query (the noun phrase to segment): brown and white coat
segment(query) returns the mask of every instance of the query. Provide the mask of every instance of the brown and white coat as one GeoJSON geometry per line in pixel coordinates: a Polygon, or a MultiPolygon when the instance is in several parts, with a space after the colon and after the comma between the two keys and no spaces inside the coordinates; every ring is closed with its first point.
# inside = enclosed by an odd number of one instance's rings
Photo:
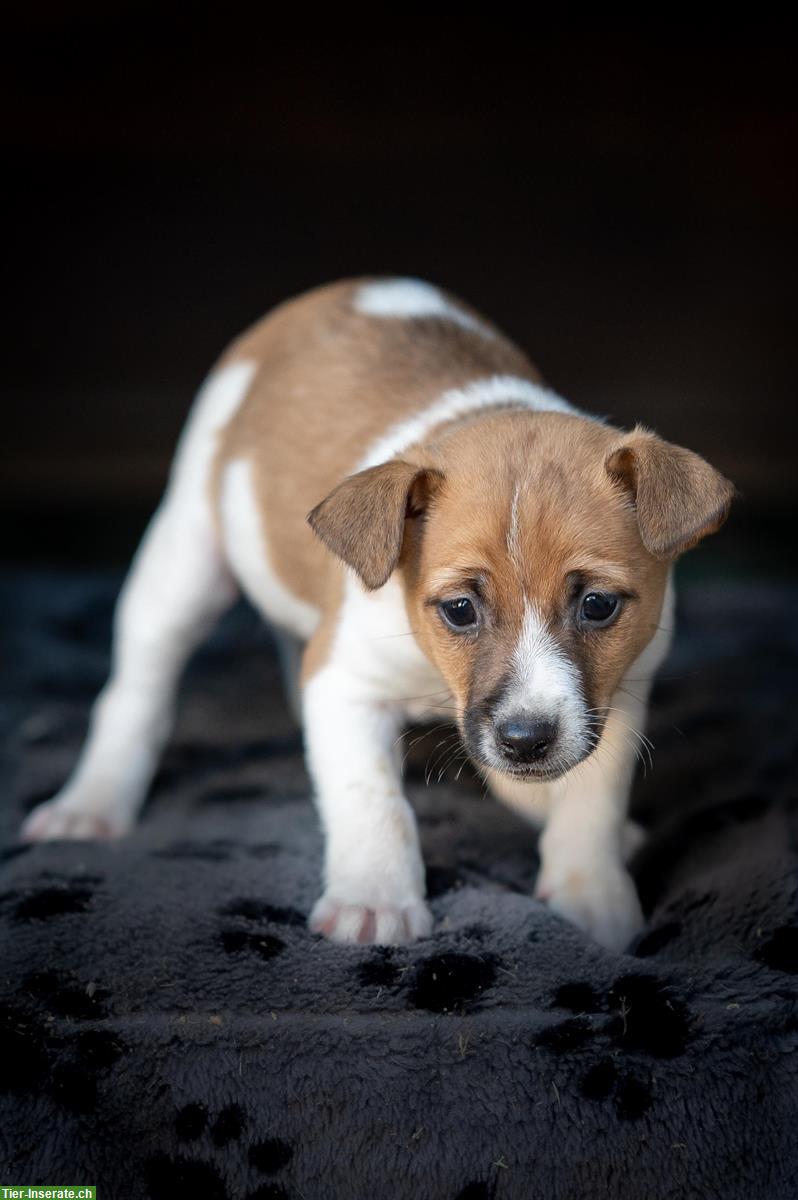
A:
{"type": "Polygon", "coordinates": [[[112,677],[95,705],[88,744],[62,793],[33,812],[24,829],[30,838],[117,836],[129,828],[141,807],[171,725],[176,686],[190,651],[241,589],[280,633],[289,659],[302,642],[301,703],[307,754],[326,837],[325,889],[311,917],[312,927],[338,940],[394,943],[429,934],[431,927],[415,818],[402,790],[397,738],[408,719],[452,717],[458,723],[467,750],[499,798],[544,825],[537,895],[607,946],[624,947],[642,923],[639,902],[624,863],[640,839],[625,813],[651,680],[667,649],[672,623],[671,562],[725,519],[732,486],[700,458],[639,428],[629,435],[575,410],[544,385],[526,357],[473,309],[422,281],[366,279],[326,286],[281,306],[231,346],[205,381],[179,445],[167,491],[135,560],[118,606],[112,677]],[[528,760],[516,761],[501,730],[521,721],[547,731],[528,760]],[[614,596],[613,618],[595,629],[579,615],[584,595],[614,596]],[[457,629],[444,616],[455,601],[476,619],[457,629]]]}

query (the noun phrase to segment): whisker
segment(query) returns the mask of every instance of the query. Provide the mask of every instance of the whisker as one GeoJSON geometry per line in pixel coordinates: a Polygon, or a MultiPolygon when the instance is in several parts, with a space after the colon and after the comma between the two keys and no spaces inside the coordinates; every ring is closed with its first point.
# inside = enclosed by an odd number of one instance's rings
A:
{"type": "Polygon", "coordinates": [[[457,773],[455,776],[455,781],[459,780],[463,768],[468,761],[468,753],[463,747],[462,743],[455,746],[454,754],[450,756],[449,761],[446,765],[446,770],[453,768],[460,762],[460,766],[457,767],[457,773]]]}
{"type": "Polygon", "coordinates": [[[442,757],[445,758],[457,743],[458,734],[454,733],[441,740],[436,748],[434,760],[431,767],[433,769],[436,762],[439,762],[442,757]]]}
{"type": "MultiPolygon", "coordinates": [[[[429,736],[437,730],[445,727],[450,722],[446,721],[442,721],[436,725],[424,729],[413,738],[410,743],[411,746],[425,737],[429,736]]],[[[393,744],[394,748],[407,734],[408,730],[402,730],[397,736],[393,744]]]]}
{"type": "Polygon", "coordinates": [[[367,641],[376,640],[382,640],[405,637],[412,636],[416,636],[417,632],[412,630],[411,631],[399,633],[382,635],[375,635],[362,639],[367,641]]]}
{"type": "Polygon", "coordinates": [[[432,773],[435,768],[435,761],[439,760],[439,754],[445,755],[448,751],[451,738],[458,735],[456,732],[438,741],[427,761],[425,769],[425,785],[429,787],[432,773]]]}
{"type": "MultiPolygon", "coordinates": [[[[441,703],[428,703],[425,710],[431,711],[436,710],[445,711],[449,711],[456,714],[458,710],[456,705],[441,703]]],[[[410,724],[413,723],[411,718],[410,724]]]]}
{"type": "MultiPolygon", "coordinates": [[[[698,677],[702,673],[700,669],[696,669],[680,674],[673,674],[665,675],[658,672],[653,676],[657,681],[677,682],[681,682],[688,679],[698,677]]],[[[626,676],[623,681],[634,683],[650,683],[652,680],[652,676],[634,678],[626,676]]]]}
{"type": "Polygon", "coordinates": [[[637,704],[642,706],[646,704],[647,696],[638,694],[620,685],[615,690],[632,699],[637,704]]]}
{"type": "Polygon", "coordinates": [[[462,761],[455,777],[455,781],[458,782],[463,769],[467,764],[469,760],[468,754],[464,750],[462,761]]]}
{"type": "MultiPolygon", "coordinates": [[[[403,771],[408,757],[414,746],[437,731],[448,726],[450,722],[441,722],[441,723],[423,731],[410,740],[401,761],[400,767],[400,771],[403,771]]],[[[394,743],[394,748],[400,739],[406,735],[403,731],[399,736],[394,743]]]]}
{"type": "MultiPolygon", "coordinates": [[[[596,708],[587,710],[588,715],[603,713],[609,713],[620,714],[621,717],[632,717],[625,709],[614,706],[599,706],[596,708]]],[[[653,742],[639,729],[635,726],[621,720],[616,716],[615,720],[654,748],[653,742]]]]}
{"type": "Polygon", "coordinates": [[[447,697],[451,695],[450,689],[446,688],[442,688],[429,693],[408,696],[392,697],[392,700],[396,703],[412,703],[438,696],[442,696],[447,697]]]}
{"type": "MultiPolygon", "coordinates": [[[[643,767],[645,776],[647,769],[653,770],[653,752],[656,746],[648,736],[631,724],[620,718],[630,715],[627,711],[616,706],[598,706],[588,711],[588,715],[613,714],[613,721],[616,728],[633,737],[636,741],[630,742],[629,737],[622,734],[622,741],[629,748],[633,750],[636,758],[643,767]]],[[[604,742],[604,753],[611,757],[609,744],[604,742]]],[[[597,740],[593,745],[599,745],[597,740]]],[[[621,766],[616,760],[616,765],[621,766]]]]}
{"type": "Polygon", "coordinates": [[[446,771],[447,771],[449,767],[457,758],[460,751],[458,746],[456,746],[452,748],[451,747],[447,757],[445,757],[437,775],[437,783],[440,784],[446,771]]]}

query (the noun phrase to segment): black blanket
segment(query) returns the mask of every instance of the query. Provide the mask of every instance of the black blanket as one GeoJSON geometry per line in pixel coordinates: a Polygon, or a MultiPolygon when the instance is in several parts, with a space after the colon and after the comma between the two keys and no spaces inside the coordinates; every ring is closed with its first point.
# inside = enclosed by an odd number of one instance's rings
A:
{"type": "Polygon", "coordinates": [[[111,608],[118,578],[38,574],[15,577],[5,587],[2,627],[8,650],[3,714],[13,771],[6,772],[0,871],[0,1183],[96,1183],[100,1200],[177,1197],[324,1200],[589,1200],[595,1198],[791,1200],[798,1194],[798,883],[795,810],[797,626],[791,588],[695,586],[682,594],[679,637],[655,694],[651,726],[655,765],[636,785],[634,814],[651,832],[634,865],[649,924],[626,955],[608,953],[531,899],[537,865],[534,832],[488,797],[472,774],[442,775],[435,732],[411,748],[406,783],[420,820],[436,927],[431,938],[403,949],[340,948],[308,934],[304,919],[318,892],[321,842],[297,734],[282,699],[269,635],[243,606],[230,616],[198,658],[184,684],[180,723],[138,830],[120,844],[59,843],[21,847],[15,835],[25,810],[57,789],[75,760],[90,702],[107,669],[111,608]]]}

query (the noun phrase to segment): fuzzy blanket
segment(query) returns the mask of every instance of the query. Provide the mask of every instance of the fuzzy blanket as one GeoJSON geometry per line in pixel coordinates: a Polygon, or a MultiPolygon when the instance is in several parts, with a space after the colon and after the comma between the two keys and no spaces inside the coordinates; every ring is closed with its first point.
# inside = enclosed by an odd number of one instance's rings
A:
{"type": "Polygon", "coordinates": [[[537,867],[534,832],[484,794],[473,775],[439,775],[435,733],[412,747],[406,781],[420,819],[436,926],[432,937],[406,949],[340,948],[307,934],[304,919],[318,891],[321,841],[296,733],[281,696],[270,636],[244,607],[231,614],[196,661],[185,683],[180,723],[139,829],[124,843],[19,845],[15,834],[24,811],[56,790],[75,760],[91,699],[107,670],[111,610],[118,577],[37,574],[13,577],[4,587],[2,630],[8,647],[3,715],[9,757],[0,835],[0,1183],[93,1183],[101,1200],[194,1196],[206,1200],[671,1200],[792,1200],[798,1193],[798,888],[795,787],[798,638],[792,588],[695,585],[682,593],[679,636],[654,697],[654,769],[637,783],[634,814],[651,832],[634,865],[648,919],[647,930],[623,956],[606,952],[530,899],[537,867]]]}

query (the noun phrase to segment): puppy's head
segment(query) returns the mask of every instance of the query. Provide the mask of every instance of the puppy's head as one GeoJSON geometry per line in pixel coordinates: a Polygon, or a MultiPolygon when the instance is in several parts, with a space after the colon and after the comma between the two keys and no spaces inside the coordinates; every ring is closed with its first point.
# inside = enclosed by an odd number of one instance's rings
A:
{"type": "Polygon", "coordinates": [[[531,780],[556,777],[583,760],[597,744],[614,691],[659,628],[669,563],[725,521],[734,487],[700,457],[640,428],[628,434],[577,416],[507,412],[449,428],[435,443],[348,478],[310,514],[310,524],[323,541],[358,574],[368,589],[379,589],[399,567],[412,629],[450,688],[467,750],[477,764],[531,780]]]}

